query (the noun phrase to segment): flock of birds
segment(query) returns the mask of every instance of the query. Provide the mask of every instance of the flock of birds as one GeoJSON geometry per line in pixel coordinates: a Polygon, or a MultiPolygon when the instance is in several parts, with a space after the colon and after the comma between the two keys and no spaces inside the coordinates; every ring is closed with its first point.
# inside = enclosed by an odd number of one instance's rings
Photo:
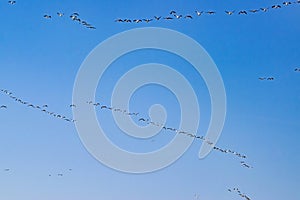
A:
{"type": "MultiPolygon", "coordinates": [[[[96,27],[89,23],[85,20],[81,19],[79,13],[75,12],[70,15],[70,19],[75,22],[78,22],[81,26],[82,24],[85,28],[92,29],[96,29],[96,27]]],[[[45,19],[51,19],[52,17],[52,15],[46,14],[44,16],[45,19]]],[[[64,15],[65,14],[61,12],[57,12],[57,16],[59,17],[63,17],[64,15]]]]}
{"type": "MultiPolygon", "coordinates": [[[[13,95],[13,93],[8,90],[4,89],[1,89],[0,91],[7,96],[17,102],[29,108],[35,109],[40,111],[53,117],[63,120],[67,122],[73,122],[73,123],[77,120],[69,118],[68,118],[61,114],[56,114],[58,113],[48,111],[48,107],[50,107],[46,104],[42,105],[35,105],[35,104],[24,101],[20,98],[17,97],[13,95]]],[[[204,136],[200,136],[194,133],[190,133],[186,131],[177,129],[172,127],[168,127],[163,124],[156,122],[154,122],[147,118],[140,117],[136,120],[146,125],[150,125],[159,127],[163,130],[172,132],[176,134],[181,134],[198,139],[203,140],[201,141],[205,142],[210,145],[214,145],[215,144],[207,140],[204,136]]],[[[102,110],[108,110],[112,112],[117,112],[126,115],[133,116],[135,117],[140,115],[140,113],[136,112],[129,112],[126,110],[118,108],[111,107],[106,105],[104,105],[98,102],[87,101],[86,103],[92,106],[98,107],[102,110]]],[[[236,151],[228,149],[223,149],[216,146],[212,147],[216,151],[226,154],[231,154],[241,159],[247,159],[246,155],[244,155],[236,151]]],[[[252,168],[243,161],[240,162],[243,167],[252,168]]],[[[78,106],[74,104],[72,104],[68,106],[71,108],[75,108],[78,106]]],[[[6,109],[9,108],[5,105],[1,105],[0,108],[2,109],[6,109]]]]}
{"type": "MultiPolygon", "coordinates": [[[[93,106],[98,107],[102,110],[108,110],[130,116],[138,117],[136,120],[146,125],[150,125],[159,127],[163,130],[172,132],[176,134],[183,134],[190,137],[201,140],[206,143],[210,145],[215,145],[203,136],[196,135],[195,133],[190,133],[183,130],[179,130],[175,128],[165,126],[165,125],[160,123],[154,122],[147,118],[139,117],[137,116],[141,115],[137,112],[129,112],[126,110],[118,108],[114,108],[100,103],[95,103],[91,101],[85,102],[93,106]]],[[[170,11],[168,16],[155,16],[152,18],[128,19],[116,19],[115,22],[124,23],[141,23],[143,22],[148,23],[154,21],[164,20],[168,21],[176,19],[188,19],[190,20],[203,15],[214,15],[218,13],[215,11],[202,11],[196,10],[194,15],[188,14],[185,15],[178,13],[174,10],[170,11]]],[[[24,101],[20,98],[14,96],[12,92],[2,89],[0,91],[16,102],[21,104],[29,108],[35,109],[40,111],[50,116],[69,122],[74,123],[76,120],[54,112],[49,112],[47,104],[41,105],[36,105],[29,102],[24,101]]],[[[289,1],[285,1],[280,5],[278,4],[267,7],[259,8],[260,9],[241,10],[237,11],[233,10],[225,10],[223,13],[230,16],[237,14],[238,15],[245,15],[257,13],[261,12],[264,13],[270,10],[274,10],[289,6],[293,4],[300,4],[300,0],[298,0],[293,2],[289,1]]],[[[91,29],[96,29],[96,27],[81,18],[80,17],[79,13],[75,12],[68,17],[73,21],[78,23],[86,28],[91,29]]],[[[228,149],[223,149],[216,146],[212,147],[216,151],[227,154],[231,154],[241,159],[246,159],[246,156],[235,151],[228,149]]],[[[247,200],[251,200],[250,197],[243,193],[237,188],[229,189],[228,188],[228,192],[233,192],[237,194],[241,197],[247,200]]],[[[259,77],[258,79],[261,81],[273,81],[276,79],[273,77],[259,77]]],[[[249,169],[254,167],[247,164],[244,160],[240,161],[241,166],[249,169]]],[[[54,176],[61,177],[65,174],[60,172],[61,173],[51,174],[47,175],[50,177],[54,176]]],[[[56,16],[61,18],[66,15],[62,12],[57,12],[56,16]]],[[[44,14],[44,19],[52,19],[53,15],[44,14]]],[[[8,109],[7,105],[0,105],[0,110],[8,109]]],[[[16,4],[16,0],[11,0],[7,3],[11,5],[16,4]]],[[[68,106],[71,108],[75,108],[77,107],[74,103],[68,106]]],[[[10,172],[11,171],[10,167],[3,170],[6,172],[10,172]]],[[[294,71],[296,72],[300,72],[300,68],[295,68],[294,71]]],[[[73,169],[68,169],[67,171],[71,172],[73,169]]],[[[199,197],[197,195],[197,200],[199,197]]]]}
{"type": "MultiPolygon", "coordinates": [[[[115,20],[115,22],[126,23],[143,23],[141,22],[150,23],[148,22],[163,20],[168,21],[176,19],[192,19],[196,17],[199,17],[205,14],[208,15],[213,15],[217,14],[217,12],[212,10],[208,11],[200,11],[198,10],[194,11],[195,15],[189,14],[185,14],[185,15],[178,13],[174,10],[173,10],[171,11],[170,11],[168,16],[162,17],[164,16],[156,16],[149,18],[130,19],[126,18],[119,18],[115,20]]],[[[285,1],[280,5],[278,4],[267,7],[263,7],[258,9],[242,10],[237,11],[233,10],[226,10],[223,12],[227,15],[231,16],[235,14],[242,15],[246,15],[249,13],[253,14],[256,13],[262,12],[264,13],[270,10],[270,9],[274,10],[279,9],[283,7],[289,6],[293,4],[300,4],[300,0],[298,0],[293,2],[289,1],[285,1]]]]}
{"type": "MultiPolygon", "coordinates": [[[[75,12],[70,15],[70,19],[75,22],[78,22],[79,24],[84,26],[85,28],[90,29],[96,29],[96,27],[89,23],[87,21],[80,18],[79,13],[75,12]]],[[[52,15],[46,14],[45,14],[42,16],[46,19],[52,19],[52,15]]],[[[58,12],[55,14],[59,17],[64,17],[65,14],[62,12],[58,12]]],[[[8,1],[8,4],[12,5],[16,4],[16,1],[8,1]]]]}
{"type": "Polygon", "coordinates": [[[239,188],[234,188],[232,189],[228,189],[228,192],[234,192],[238,194],[239,196],[247,200],[251,200],[250,197],[240,191],[239,188]]]}

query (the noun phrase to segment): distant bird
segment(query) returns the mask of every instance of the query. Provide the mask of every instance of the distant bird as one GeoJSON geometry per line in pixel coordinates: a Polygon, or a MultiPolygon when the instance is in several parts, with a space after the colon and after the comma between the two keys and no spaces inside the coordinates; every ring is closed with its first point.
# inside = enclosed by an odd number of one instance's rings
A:
{"type": "Polygon", "coordinates": [[[44,104],[46,105],[41,106],[44,108],[48,108],[48,105],[44,104]]]}
{"type": "Polygon", "coordinates": [[[139,121],[145,121],[143,122],[147,121],[149,121],[143,118],[140,118],[139,121]]]}
{"type": "Polygon", "coordinates": [[[293,4],[290,2],[283,2],[283,5],[287,6],[293,4]]]}
{"type": "Polygon", "coordinates": [[[64,174],[59,174],[57,175],[62,177],[63,175],[64,174]]]}
{"type": "Polygon", "coordinates": [[[240,10],[238,14],[240,15],[241,14],[246,14],[247,16],[247,11],[243,10],[241,12],[240,10]]]}
{"type": "Polygon", "coordinates": [[[203,13],[203,11],[196,11],[198,10],[195,11],[197,16],[201,16],[203,13]]]}
{"type": "Polygon", "coordinates": [[[143,22],[144,20],[147,24],[148,23],[152,21],[154,20],[152,19],[143,19],[143,22]]]}
{"type": "Polygon", "coordinates": [[[79,13],[75,12],[71,15],[79,16],[79,13]]]}
{"type": "Polygon", "coordinates": [[[274,78],[273,77],[269,77],[269,78],[266,79],[268,80],[274,80],[274,78]]]}
{"type": "Polygon", "coordinates": [[[44,17],[44,18],[49,19],[53,18],[50,16],[52,15],[49,15],[45,14],[44,17]]]}
{"type": "Polygon", "coordinates": [[[235,11],[225,11],[226,14],[230,15],[234,14],[235,11]]]}
{"type": "Polygon", "coordinates": [[[87,26],[88,29],[96,29],[96,27],[92,26],[87,26]]]}
{"type": "Polygon", "coordinates": [[[182,15],[176,15],[175,13],[174,17],[177,19],[178,19],[182,18],[182,15]]]}
{"type": "Polygon", "coordinates": [[[124,20],[119,18],[120,19],[116,19],[115,22],[124,22],[124,20]]]}
{"type": "Polygon", "coordinates": [[[8,169],[5,169],[3,170],[7,172],[11,170],[7,168],[8,169]]]}
{"type": "Polygon", "coordinates": [[[7,109],[7,106],[3,105],[2,106],[1,104],[0,109],[7,109]]]}
{"type": "Polygon", "coordinates": [[[106,109],[108,107],[104,105],[100,107],[102,108],[100,109],[106,109]]]}
{"type": "Polygon", "coordinates": [[[282,7],[279,5],[273,5],[272,8],[274,9],[278,9],[282,7]]]}
{"type": "Polygon", "coordinates": [[[129,19],[125,19],[122,21],[129,23],[131,23],[133,21],[129,19]]]}
{"type": "Polygon", "coordinates": [[[263,12],[267,12],[269,8],[261,8],[259,9],[263,11],[263,12]]]}
{"type": "Polygon", "coordinates": [[[170,17],[164,17],[165,20],[172,20],[174,18],[170,17]]]}
{"type": "Polygon", "coordinates": [[[192,19],[194,18],[190,15],[187,15],[183,18],[188,19],[192,19]]]}
{"type": "Polygon", "coordinates": [[[68,107],[76,107],[76,105],[74,104],[72,104],[68,107]]]}
{"type": "Polygon", "coordinates": [[[176,14],[176,11],[172,10],[171,12],[170,10],[170,15],[176,14]]]}
{"type": "Polygon", "coordinates": [[[266,78],[264,77],[260,77],[257,79],[262,80],[266,80],[266,78]]]}
{"type": "Polygon", "coordinates": [[[154,17],[157,21],[161,19],[161,16],[154,16],[154,17]]]}
{"type": "Polygon", "coordinates": [[[296,72],[300,72],[300,68],[295,68],[294,71],[296,72]]]}
{"type": "Polygon", "coordinates": [[[255,13],[260,11],[257,9],[251,9],[253,10],[248,10],[250,11],[248,12],[255,13]]]}
{"type": "Polygon", "coordinates": [[[8,3],[12,5],[16,4],[16,1],[10,1],[12,0],[8,1],[8,3]]]}
{"type": "Polygon", "coordinates": [[[214,11],[207,11],[206,13],[210,15],[215,14],[217,13],[214,11]]]}
{"type": "Polygon", "coordinates": [[[65,13],[57,12],[57,15],[60,17],[62,17],[64,14],[65,13]]]}
{"type": "Polygon", "coordinates": [[[134,19],[133,22],[138,23],[142,22],[142,20],[140,19],[134,19]]]}

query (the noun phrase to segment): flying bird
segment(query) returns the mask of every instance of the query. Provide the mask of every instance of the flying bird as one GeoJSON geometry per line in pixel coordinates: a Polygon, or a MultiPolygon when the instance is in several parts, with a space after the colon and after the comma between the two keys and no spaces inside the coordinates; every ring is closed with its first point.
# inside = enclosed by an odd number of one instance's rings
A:
{"type": "Polygon", "coordinates": [[[243,10],[241,12],[240,10],[238,14],[240,15],[241,14],[246,14],[247,16],[247,11],[243,10]]]}
{"type": "Polygon", "coordinates": [[[197,16],[201,16],[203,13],[203,11],[197,11],[196,9],[195,13],[196,11],[197,16]]]}
{"type": "Polygon", "coordinates": [[[52,15],[49,15],[45,14],[44,17],[44,18],[49,19],[53,18],[50,16],[52,15]]]}
{"type": "Polygon", "coordinates": [[[278,9],[282,7],[279,5],[273,5],[272,8],[274,9],[278,9]]]}
{"type": "Polygon", "coordinates": [[[283,2],[283,5],[287,6],[293,4],[290,2],[283,2]]]}
{"type": "Polygon", "coordinates": [[[170,10],[170,15],[176,14],[176,11],[172,10],[171,12],[170,10]]]}
{"type": "Polygon", "coordinates": [[[261,8],[259,9],[263,11],[263,12],[267,12],[269,8],[261,8]]]}
{"type": "Polygon", "coordinates": [[[8,1],[8,3],[12,5],[16,4],[16,1],[10,1],[12,0],[8,1]]]}
{"type": "Polygon", "coordinates": [[[0,109],[7,109],[7,106],[3,105],[2,106],[1,104],[0,109]]]}
{"type": "Polygon", "coordinates": [[[215,14],[217,13],[214,11],[207,11],[206,13],[210,15],[215,14]]]}
{"type": "Polygon", "coordinates": [[[251,9],[253,10],[248,10],[250,11],[248,12],[255,13],[260,11],[257,9],[251,9]]]}
{"type": "Polygon", "coordinates": [[[225,11],[226,14],[230,15],[234,14],[235,11],[225,11]]]}
{"type": "Polygon", "coordinates": [[[187,15],[183,18],[188,19],[192,19],[194,18],[190,15],[187,15]]]}
{"type": "Polygon", "coordinates": [[[155,16],[153,17],[157,20],[160,20],[161,18],[161,16],[155,16]]]}
{"type": "Polygon", "coordinates": [[[65,13],[57,12],[57,15],[60,17],[62,17],[64,14],[65,13]]]}

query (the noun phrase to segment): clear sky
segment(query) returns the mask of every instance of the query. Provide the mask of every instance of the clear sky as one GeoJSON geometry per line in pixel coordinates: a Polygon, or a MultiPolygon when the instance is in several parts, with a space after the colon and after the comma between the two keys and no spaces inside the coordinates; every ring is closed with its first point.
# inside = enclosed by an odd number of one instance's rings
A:
{"type": "MultiPolygon", "coordinates": [[[[227,94],[227,115],[225,125],[217,146],[238,151],[248,156],[247,162],[255,168],[249,169],[241,166],[237,157],[215,151],[203,160],[198,160],[198,152],[202,142],[196,140],[185,154],[173,164],[166,168],[156,172],[139,175],[127,174],[110,169],[93,158],[81,143],[74,125],[18,103],[2,93],[0,95],[0,105],[6,105],[8,109],[0,109],[0,199],[13,200],[50,200],[113,199],[136,200],[195,199],[195,193],[202,200],[222,200],[243,199],[236,194],[228,192],[227,189],[236,187],[253,199],[300,199],[299,187],[300,183],[300,147],[297,143],[300,139],[300,72],[294,72],[295,68],[300,68],[300,33],[299,18],[300,4],[284,6],[280,0],[261,1],[257,0],[175,0],[129,1],[113,0],[104,2],[95,0],[75,1],[54,0],[41,2],[26,0],[19,0],[13,5],[8,4],[6,0],[0,0],[0,67],[1,71],[0,88],[9,90],[16,96],[35,105],[48,105],[50,110],[72,118],[72,111],[69,106],[72,102],[73,85],[78,71],[84,59],[98,44],[113,35],[132,28],[147,27],[160,27],[172,29],[187,35],[202,45],[214,60],[222,76],[227,94]],[[156,16],[167,16],[172,9],[183,15],[190,14],[195,18],[190,20],[186,19],[153,21],[149,23],[117,23],[113,21],[118,18],[141,19],[156,16]],[[245,15],[237,15],[238,11],[272,6],[279,3],[283,8],[245,15]],[[98,29],[90,30],[68,18],[74,12],[78,12],[81,18],[94,25],[98,29]],[[195,16],[195,10],[216,11],[215,15],[195,16]],[[258,77],[275,77],[274,81],[260,81],[258,77]],[[226,15],[225,10],[237,10],[232,16],[226,15]],[[58,11],[66,14],[61,18],[56,15],[58,11]],[[45,14],[52,15],[51,19],[44,19],[45,14]]],[[[99,83],[96,96],[97,101],[109,105],[113,87],[117,80],[131,68],[140,64],[155,62],[171,66],[184,75],[190,81],[200,102],[201,118],[198,135],[206,131],[210,118],[210,99],[205,83],[188,62],[177,56],[164,52],[152,50],[143,50],[125,55],[112,64],[99,83]]],[[[178,127],[180,119],[180,109],[175,96],[166,89],[156,85],[149,85],[135,92],[130,102],[130,110],[139,112],[145,117],[150,106],[157,103],[164,105],[168,113],[167,126],[178,127]]],[[[167,144],[174,134],[167,134],[163,131],[158,135],[147,140],[136,140],[125,135],[116,127],[110,111],[103,110],[96,113],[107,132],[109,138],[122,148],[132,151],[143,152],[154,150],[167,144]]]]}

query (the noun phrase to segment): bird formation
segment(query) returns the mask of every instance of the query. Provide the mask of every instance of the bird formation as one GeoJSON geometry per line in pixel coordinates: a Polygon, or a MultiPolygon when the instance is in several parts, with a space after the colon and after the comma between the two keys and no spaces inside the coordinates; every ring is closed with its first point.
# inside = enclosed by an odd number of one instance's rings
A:
{"type": "Polygon", "coordinates": [[[96,27],[87,22],[88,21],[83,20],[80,18],[78,13],[76,12],[75,12],[71,15],[70,16],[71,20],[75,22],[77,22],[85,27],[89,29],[96,29],[96,27]]]}
{"type": "Polygon", "coordinates": [[[238,194],[239,196],[247,200],[251,200],[251,198],[245,194],[241,192],[238,188],[234,188],[232,189],[228,189],[228,192],[234,192],[238,194]]]}
{"type": "MultiPolygon", "coordinates": [[[[205,15],[214,15],[218,12],[214,11],[200,11],[198,10],[194,11],[195,15],[187,14],[184,15],[176,12],[177,11],[173,10],[169,12],[169,15],[164,17],[160,16],[156,16],[149,18],[129,19],[124,18],[126,19],[119,18],[115,20],[115,22],[128,23],[141,23],[143,22],[148,23],[154,21],[164,20],[167,21],[175,19],[186,19],[190,20],[195,18],[194,17],[205,15]]],[[[281,4],[277,4],[270,6],[266,7],[262,7],[258,9],[241,10],[237,11],[233,10],[225,10],[224,13],[225,14],[230,16],[235,14],[240,15],[244,15],[253,14],[261,12],[266,12],[270,10],[275,10],[292,5],[293,4],[300,4],[300,0],[298,0],[293,2],[289,1],[286,1],[281,4]]]]}
{"type": "MultiPolygon", "coordinates": [[[[18,98],[17,97],[13,95],[13,93],[8,91],[8,90],[1,89],[0,91],[12,99],[21,104],[28,107],[29,108],[36,109],[44,113],[59,119],[69,122],[75,122],[75,120],[70,118],[65,117],[64,115],[58,114],[57,113],[48,111],[48,106],[47,104],[43,105],[36,105],[29,102],[23,101],[22,99],[18,98]]],[[[8,108],[5,106],[3,106],[3,108],[8,108]]]]}
{"type": "Polygon", "coordinates": [[[259,77],[258,79],[262,81],[266,80],[271,81],[275,80],[275,78],[273,77],[259,77]]]}
{"type": "MultiPolygon", "coordinates": [[[[75,22],[77,22],[82,25],[86,28],[91,29],[96,29],[96,27],[87,22],[88,21],[83,20],[79,17],[79,13],[75,12],[70,15],[70,19],[75,22]]],[[[43,17],[46,19],[52,19],[52,15],[46,14],[45,13],[43,17]]],[[[59,17],[63,17],[65,14],[62,12],[58,12],[55,14],[59,17]]]]}
{"type": "MultiPolygon", "coordinates": [[[[54,175],[55,174],[50,174],[47,176],[51,177],[55,176],[59,177],[63,177],[65,174],[61,172],[54,175]]],[[[66,170],[69,172],[73,171],[73,169],[69,168],[71,169],[66,170]]]]}

